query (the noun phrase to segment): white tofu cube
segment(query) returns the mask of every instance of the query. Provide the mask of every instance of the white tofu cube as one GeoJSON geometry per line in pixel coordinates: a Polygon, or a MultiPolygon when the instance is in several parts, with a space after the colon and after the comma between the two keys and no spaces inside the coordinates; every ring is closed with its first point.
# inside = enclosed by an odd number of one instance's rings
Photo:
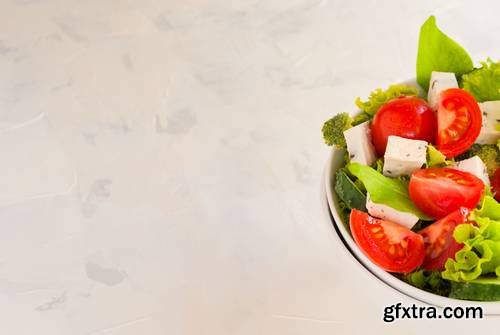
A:
{"type": "Polygon", "coordinates": [[[458,88],[458,83],[454,73],[446,72],[440,72],[434,71],[431,73],[431,77],[429,85],[428,96],[428,101],[430,106],[435,110],[437,109],[439,100],[440,93],[445,90],[451,88],[458,88]]]}
{"type": "Polygon", "coordinates": [[[483,161],[477,155],[472,157],[458,162],[452,167],[458,170],[470,173],[482,180],[485,185],[490,186],[490,181],[488,175],[487,169],[483,161]]]}
{"type": "Polygon", "coordinates": [[[370,215],[375,217],[393,222],[401,225],[406,227],[410,229],[416,224],[419,219],[417,216],[411,213],[398,211],[393,208],[386,205],[374,203],[371,199],[369,193],[367,195],[366,207],[370,215]]]}
{"type": "Polygon", "coordinates": [[[371,140],[371,133],[369,123],[368,121],[344,131],[344,136],[346,140],[347,147],[351,163],[352,162],[357,162],[364,165],[372,165],[376,160],[376,155],[374,147],[371,140]]]}
{"type": "Polygon", "coordinates": [[[396,177],[402,175],[410,175],[413,171],[421,168],[426,161],[427,145],[429,144],[425,141],[408,139],[396,136],[389,136],[386,151],[384,157],[383,175],[390,177],[396,177]]]}
{"type": "Polygon", "coordinates": [[[479,103],[480,108],[482,113],[482,125],[481,130],[476,142],[482,144],[496,144],[500,136],[500,132],[496,128],[500,121],[500,101],[489,101],[487,102],[479,103]]]}

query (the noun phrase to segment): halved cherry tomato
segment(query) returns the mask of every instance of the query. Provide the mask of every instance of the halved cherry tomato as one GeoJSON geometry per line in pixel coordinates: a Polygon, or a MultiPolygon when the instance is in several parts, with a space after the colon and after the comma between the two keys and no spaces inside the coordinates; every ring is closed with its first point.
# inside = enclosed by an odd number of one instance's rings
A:
{"type": "Polygon", "coordinates": [[[412,201],[425,213],[437,219],[441,218],[461,207],[474,208],[479,201],[484,188],[484,183],[477,177],[469,173],[450,168],[429,168],[413,171],[409,184],[409,195],[412,201]]]}
{"type": "Polygon", "coordinates": [[[492,192],[494,193],[496,201],[500,201],[500,168],[497,168],[492,178],[491,177],[491,182],[492,192]]]}
{"type": "Polygon", "coordinates": [[[418,232],[419,234],[423,236],[425,248],[425,258],[422,267],[427,270],[443,270],[448,257],[454,259],[456,252],[462,248],[463,244],[459,244],[453,237],[453,232],[456,226],[467,221],[467,218],[469,214],[469,209],[465,208],[461,208],[451,213],[418,232]]]}
{"type": "Polygon", "coordinates": [[[404,273],[408,273],[414,270],[422,264],[425,255],[424,248],[424,244],[422,236],[413,232],[407,228],[392,222],[374,218],[359,210],[353,209],[350,215],[350,228],[353,236],[357,244],[365,255],[373,262],[385,270],[391,272],[404,273]]]}
{"type": "Polygon", "coordinates": [[[372,122],[371,129],[372,141],[379,156],[383,156],[387,145],[388,137],[392,135],[398,136],[410,139],[424,140],[428,142],[434,142],[436,132],[437,124],[435,113],[423,99],[416,97],[399,97],[388,102],[381,107],[376,114],[372,122]]]}
{"type": "Polygon", "coordinates": [[[479,134],[481,128],[482,118],[480,109],[474,97],[464,90],[457,88],[451,88],[442,92],[440,96],[437,114],[437,120],[438,130],[436,142],[437,148],[445,155],[449,158],[464,152],[474,143],[479,134]]]}

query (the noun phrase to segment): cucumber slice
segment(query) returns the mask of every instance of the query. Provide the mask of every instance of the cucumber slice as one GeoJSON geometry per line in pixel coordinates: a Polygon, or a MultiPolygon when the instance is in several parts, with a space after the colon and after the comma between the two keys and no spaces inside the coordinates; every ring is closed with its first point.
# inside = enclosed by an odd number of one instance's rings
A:
{"type": "Polygon", "coordinates": [[[500,301],[500,278],[481,278],[468,282],[451,282],[451,291],[449,297],[464,300],[487,301],[500,301]]]}

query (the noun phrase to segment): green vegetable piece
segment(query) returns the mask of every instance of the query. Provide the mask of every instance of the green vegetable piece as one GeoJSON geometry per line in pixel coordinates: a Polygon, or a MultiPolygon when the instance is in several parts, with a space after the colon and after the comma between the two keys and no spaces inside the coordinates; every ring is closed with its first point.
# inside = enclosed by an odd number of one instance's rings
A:
{"type": "Polygon", "coordinates": [[[471,220],[477,220],[479,216],[480,217],[485,217],[494,220],[500,220],[500,203],[497,202],[493,197],[489,196],[486,196],[483,201],[480,209],[477,209],[472,212],[470,216],[471,220]]]}
{"type": "Polygon", "coordinates": [[[369,114],[364,112],[362,112],[357,115],[353,117],[352,124],[352,126],[355,126],[367,121],[368,121],[373,117],[369,114]]]}
{"type": "Polygon", "coordinates": [[[361,98],[359,97],[355,100],[355,104],[365,113],[371,117],[373,117],[378,111],[380,107],[389,101],[393,99],[397,98],[401,96],[417,96],[419,91],[414,87],[403,85],[391,85],[385,91],[379,88],[372,92],[371,92],[369,97],[367,101],[361,101],[361,98]]]}
{"type": "Polygon", "coordinates": [[[411,176],[407,175],[399,175],[401,176],[397,176],[396,179],[400,181],[404,184],[405,188],[407,189],[409,185],[409,183],[411,176]]]}
{"type": "Polygon", "coordinates": [[[429,144],[427,148],[427,156],[426,167],[441,166],[446,166],[451,165],[455,162],[452,160],[446,160],[446,158],[444,154],[443,154],[436,148],[430,144],[429,144]]]}
{"type": "Polygon", "coordinates": [[[482,201],[483,200],[485,196],[488,196],[492,197],[494,196],[494,192],[493,194],[491,187],[487,185],[486,186],[485,184],[484,189],[481,199],[481,203],[482,201]]]}
{"type": "Polygon", "coordinates": [[[470,72],[473,68],[473,63],[467,52],[458,44],[438,29],[436,25],[436,21],[434,16],[430,16],[421,27],[418,48],[416,69],[417,75],[417,82],[423,89],[428,90],[430,78],[432,71],[453,72],[458,76],[470,72]]]}
{"type": "Polygon", "coordinates": [[[373,166],[377,172],[381,173],[383,172],[383,168],[384,162],[383,158],[378,158],[374,164],[373,165],[373,166]]]}
{"type": "Polygon", "coordinates": [[[485,164],[487,168],[488,174],[490,176],[492,176],[499,165],[500,159],[500,152],[497,146],[492,144],[491,145],[487,144],[482,144],[484,145],[480,145],[479,149],[476,154],[485,164]]]}
{"type": "Polygon", "coordinates": [[[474,230],[473,232],[474,226],[472,225],[467,223],[465,224],[459,224],[455,229],[453,233],[453,236],[455,240],[459,243],[463,243],[465,242],[473,236],[474,230]]]}
{"type": "Polygon", "coordinates": [[[456,253],[455,258],[457,260],[448,259],[445,264],[445,269],[442,273],[443,278],[453,281],[459,281],[464,282],[471,281],[478,278],[482,273],[482,264],[490,261],[489,255],[479,257],[474,251],[463,249],[456,253]]]}
{"type": "Polygon", "coordinates": [[[371,120],[380,107],[388,101],[401,96],[415,96],[419,94],[416,88],[404,85],[391,85],[388,89],[384,90],[378,89],[371,93],[368,101],[362,102],[359,96],[354,103],[361,109],[360,113],[353,117],[352,117],[346,112],[338,114],[325,122],[322,128],[323,137],[326,144],[330,146],[333,145],[340,149],[346,148],[345,138],[343,132],[353,126],[355,126],[367,121],[371,120]]]}
{"type": "Polygon", "coordinates": [[[354,182],[355,186],[365,195],[366,195],[366,189],[364,185],[361,180],[357,179],[354,182]]]}
{"type": "Polygon", "coordinates": [[[455,254],[455,260],[449,258],[445,265],[445,269],[442,273],[443,278],[454,281],[461,282],[469,282],[478,279],[485,275],[489,275],[493,274],[500,275],[500,205],[495,199],[490,196],[485,196],[481,208],[473,210],[469,216],[469,220],[475,221],[477,225],[467,224],[461,224],[456,227],[453,235],[456,241],[464,244],[463,248],[455,254]]]}
{"type": "Polygon", "coordinates": [[[500,301],[500,278],[480,278],[472,281],[464,283],[460,282],[451,282],[451,289],[449,297],[457,299],[465,300],[486,301],[500,301]]]}
{"type": "Polygon", "coordinates": [[[420,211],[410,199],[408,193],[407,183],[399,179],[392,179],[384,176],[371,167],[356,163],[349,163],[346,167],[350,173],[360,179],[363,183],[373,202],[386,205],[399,211],[411,213],[424,220],[431,220],[432,218],[420,211]]]}
{"type": "Polygon", "coordinates": [[[444,164],[446,160],[446,156],[440,152],[440,151],[430,144],[429,143],[427,150],[427,167],[429,167],[444,164]]]}
{"type": "Polygon", "coordinates": [[[474,144],[464,153],[460,155],[457,159],[461,160],[466,159],[472,157],[476,155],[483,161],[487,169],[488,175],[492,176],[497,168],[499,167],[500,163],[500,149],[498,145],[492,144],[474,144]]]}
{"type": "Polygon", "coordinates": [[[345,225],[348,230],[349,228],[349,219],[350,211],[351,211],[344,202],[340,199],[339,198],[338,204],[339,208],[338,212],[343,224],[345,225]]]}
{"type": "Polygon", "coordinates": [[[362,192],[348,176],[345,169],[341,169],[336,172],[335,178],[335,190],[340,199],[342,200],[349,209],[357,209],[362,211],[366,211],[366,195],[362,193],[362,192]]]}
{"type": "Polygon", "coordinates": [[[472,94],[478,102],[500,100],[500,61],[495,63],[491,59],[487,59],[485,62],[481,62],[482,67],[474,70],[473,71],[462,76],[462,88],[472,94]]]}
{"type": "Polygon", "coordinates": [[[343,132],[348,129],[352,127],[352,119],[349,114],[344,112],[336,115],[324,123],[322,130],[323,135],[325,143],[330,146],[334,145],[338,148],[346,148],[346,143],[345,138],[343,132]]]}
{"type": "Polygon", "coordinates": [[[444,296],[448,296],[450,292],[450,282],[442,278],[439,271],[434,271],[418,270],[414,272],[403,276],[403,280],[416,287],[432,293],[444,296]]]}

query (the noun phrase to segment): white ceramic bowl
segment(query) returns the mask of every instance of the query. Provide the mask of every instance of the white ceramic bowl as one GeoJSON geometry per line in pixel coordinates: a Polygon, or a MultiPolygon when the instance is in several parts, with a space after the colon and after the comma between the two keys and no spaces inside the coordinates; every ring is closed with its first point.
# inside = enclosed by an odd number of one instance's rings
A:
{"type": "MultiPolygon", "coordinates": [[[[500,302],[482,302],[459,300],[445,297],[430,293],[412,286],[381,269],[367,258],[358,247],[352,237],[346,224],[342,222],[339,212],[338,197],[333,188],[335,181],[335,172],[344,165],[344,151],[333,149],[327,163],[324,175],[324,186],[329,209],[331,216],[328,215],[336,234],[340,235],[340,239],[353,256],[359,261],[360,266],[363,266],[375,276],[374,280],[380,279],[388,285],[403,294],[425,303],[439,307],[451,306],[449,307],[459,306],[463,307],[470,306],[479,306],[483,308],[483,313],[487,315],[500,315],[500,302]]],[[[406,82],[415,85],[413,80],[406,82]]]]}

